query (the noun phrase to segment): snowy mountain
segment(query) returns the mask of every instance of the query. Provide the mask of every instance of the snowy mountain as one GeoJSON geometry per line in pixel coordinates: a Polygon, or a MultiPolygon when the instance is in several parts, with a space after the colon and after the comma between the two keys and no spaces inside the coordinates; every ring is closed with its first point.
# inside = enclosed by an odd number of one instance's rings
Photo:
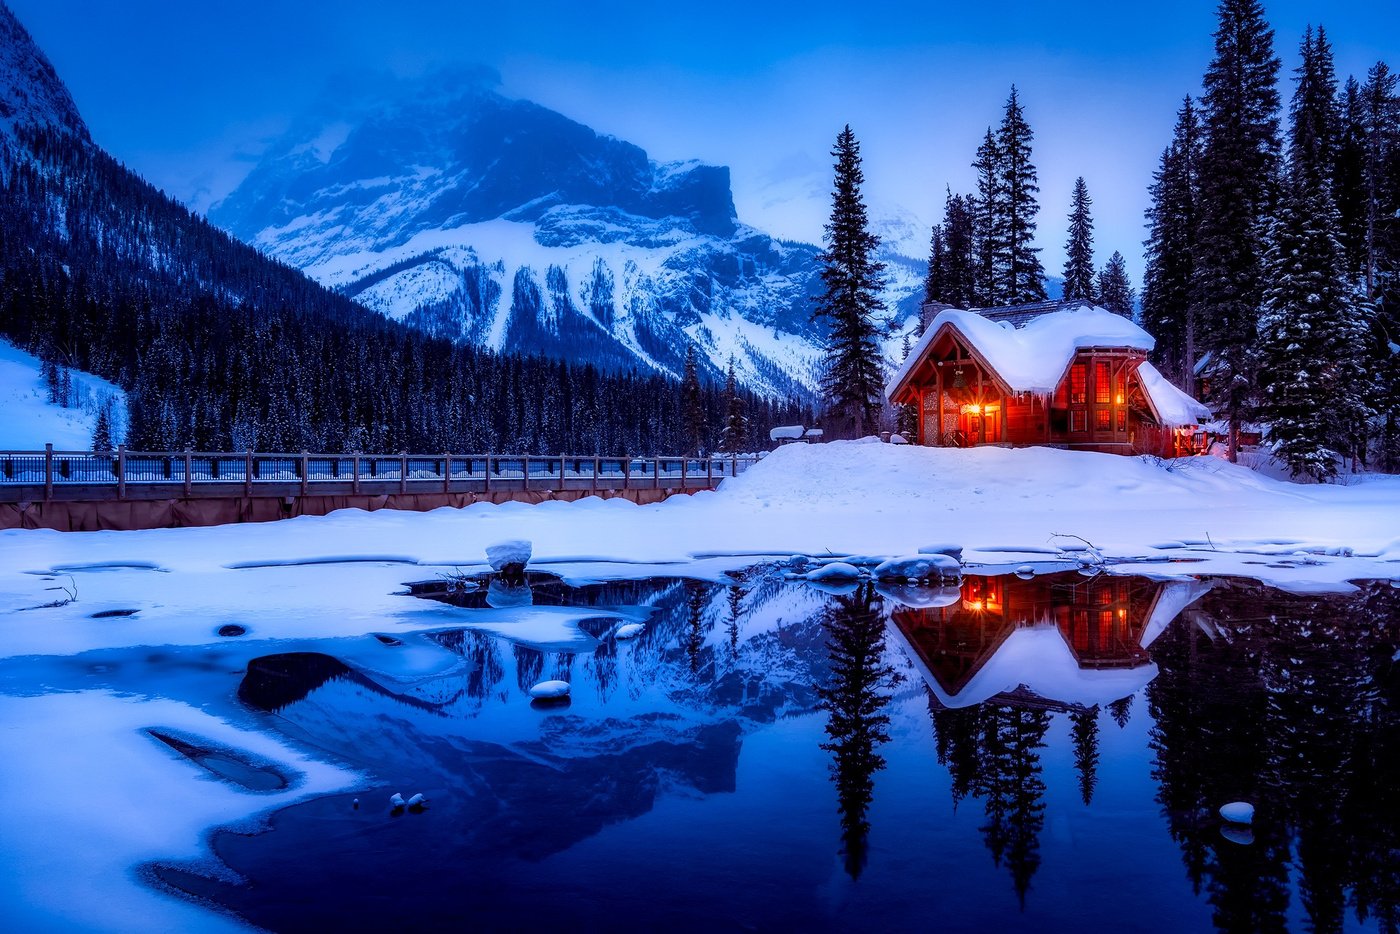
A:
{"type": "Polygon", "coordinates": [[[85,141],[89,139],[87,130],[67,89],[57,75],[51,63],[32,41],[27,32],[4,6],[0,4],[0,143],[8,144],[14,141],[17,129],[21,127],[45,127],[69,132],[85,141]]]}
{"type": "MultiPolygon", "coordinates": [[[[810,296],[819,288],[815,245],[780,240],[747,226],[736,215],[727,168],[694,162],[658,163],[637,146],[596,132],[538,104],[501,96],[489,75],[458,71],[407,83],[386,82],[379,98],[331,101],[303,117],[210,217],[224,228],[373,309],[432,333],[500,351],[523,351],[592,362],[610,370],[635,366],[678,375],[692,343],[717,375],[733,360],[742,382],[770,397],[804,393],[816,384],[819,334],[810,321],[810,296]]],[[[901,321],[915,312],[922,271],[918,260],[887,256],[891,262],[889,298],[901,321]]]]}

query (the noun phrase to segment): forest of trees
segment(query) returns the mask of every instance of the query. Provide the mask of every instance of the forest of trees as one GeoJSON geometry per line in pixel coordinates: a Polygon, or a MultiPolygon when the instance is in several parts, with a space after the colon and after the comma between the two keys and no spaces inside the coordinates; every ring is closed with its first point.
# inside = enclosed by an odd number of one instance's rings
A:
{"type": "Polygon", "coordinates": [[[1400,106],[1394,76],[1383,61],[1370,68],[1363,82],[1349,77],[1340,87],[1325,28],[1308,29],[1302,39],[1284,138],[1280,124],[1279,60],[1274,50],[1274,36],[1258,0],[1224,0],[1200,100],[1185,99],[1152,183],[1142,309],[1143,324],[1157,339],[1156,361],[1167,377],[1206,400],[1230,425],[1230,456],[1234,458],[1240,426],[1253,418],[1267,426],[1274,451],[1296,475],[1322,480],[1335,476],[1341,459],[1370,460],[1382,470],[1400,471],[1400,314],[1395,310],[1400,249],[1400,106]]]}
{"type": "Polygon", "coordinates": [[[69,367],[99,374],[126,389],[129,407],[126,437],[109,439],[147,450],[367,451],[506,451],[527,453],[636,454],[715,450],[720,441],[747,450],[764,443],[769,426],[811,420],[800,404],[777,403],[737,387],[680,383],[655,373],[612,372],[535,356],[504,356],[430,337],[368,311],[222,233],[146,183],[85,139],[64,132],[30,131],[22,138],[23,158],[0,145],[0,334],[38,355],[60,374],[69,367]]]}

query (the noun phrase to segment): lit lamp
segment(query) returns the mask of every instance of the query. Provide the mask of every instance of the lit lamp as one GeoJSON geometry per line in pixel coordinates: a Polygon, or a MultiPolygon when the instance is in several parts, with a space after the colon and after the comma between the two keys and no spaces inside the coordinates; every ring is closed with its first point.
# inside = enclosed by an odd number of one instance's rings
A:
{"type": "Polygon", "coordinates": [[[1124,397],[1121,393],[1116,395],[1115,399],[1115,403],[1119,405],[1124,404],[1124,397]]]}

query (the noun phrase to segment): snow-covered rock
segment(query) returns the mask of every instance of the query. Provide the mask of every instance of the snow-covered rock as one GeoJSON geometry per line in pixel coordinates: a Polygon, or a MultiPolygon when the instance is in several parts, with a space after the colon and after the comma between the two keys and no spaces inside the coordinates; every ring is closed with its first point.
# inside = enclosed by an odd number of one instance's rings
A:
{"type": "Polygon", "coordinates": [[[500,572],[512,566],[523,567],[530,559],[532,551],[531,542],[524,540],[507,540],[488,545],[485,550],[488,562],[495,571],[500,572]]]}
{"type": "Polygon", "coordinates": [[[842,561],[834,561],[805,574],[807,580],[815,582],[828,582],[851,581],[861,578],[862,574],[859,568],[852,564],[842,561]]]}
{"type": "Polygon", "coordinates": [[[892,433],[890,437],[890,443],[898,445],[906,445],[910,443],[901,433],[892,433]]]}
{"type": "Polygon", "coordinates": [[[951,557],[960,561],[963,553],[963,549],[962,545],[947,543],[935,543],[922,546],[917,550],[920,555],[946,555],[951,557]]]}
{"type": "Polygon", "coordinates": [[[570,692],[570,685],[567,681],[559,680],[547,680],[533,685],[528,692],[532,699],[547,700],[560,699],[568,696],[570,692]]]}
{"type": "Polygon", "coordinates": [[[635,623],[629,623],[618,627],[614,634],[615,639],[620,640],[628,640],[636,638],[644,632],[645,628],[645,624],[635,623]]]}
{"type": "Polygon", "coordinates": [[[921,554],[913,556],[890,558],[874,568],[873,575],[878,579],[884,581],[917,581],[958,577],[961,572],[961,565],[956,559],[945,554],[921,554]]]}
{"type": "Polygon", "coordinates": [[[392,808],[397,809],[405,807],[406,802],[401,793],[395,792],[390,798],[389,802],[392,808]]]}
{"type": "Polygon", "coordinates": [[[420,793],[415,793],[406,801],[406,806],[411,809],[419,809],[427,806],[427,800],[424,794],[420,793]]]}

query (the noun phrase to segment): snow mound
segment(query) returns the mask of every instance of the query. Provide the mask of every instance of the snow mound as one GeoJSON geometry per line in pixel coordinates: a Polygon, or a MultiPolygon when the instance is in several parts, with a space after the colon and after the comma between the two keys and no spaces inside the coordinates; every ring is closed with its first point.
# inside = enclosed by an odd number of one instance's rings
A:
{"type": "Polygon", "coordinates": [[[532,551],[531,542],[524,540],[507,540],[490,545],[485,548],[488,561],[493,569],[498,572],[512,565],[524,566],[530,559],[532,551]]]}
{"type": "Polygon", "coordinates": [[[957,559],[942,553],[892,558],[875,567],[873,574],[880,581],[917,581],[960,577],[961,566],[957,559]]]}
{"type": "Polygon", "coordinates": [[[827,564],[808,573],[805,579],[815,582],[828,582],[851,581],[858,579],[862,576],[860,570],[854,565],[846,562],[838,561],[827,564]]]}

